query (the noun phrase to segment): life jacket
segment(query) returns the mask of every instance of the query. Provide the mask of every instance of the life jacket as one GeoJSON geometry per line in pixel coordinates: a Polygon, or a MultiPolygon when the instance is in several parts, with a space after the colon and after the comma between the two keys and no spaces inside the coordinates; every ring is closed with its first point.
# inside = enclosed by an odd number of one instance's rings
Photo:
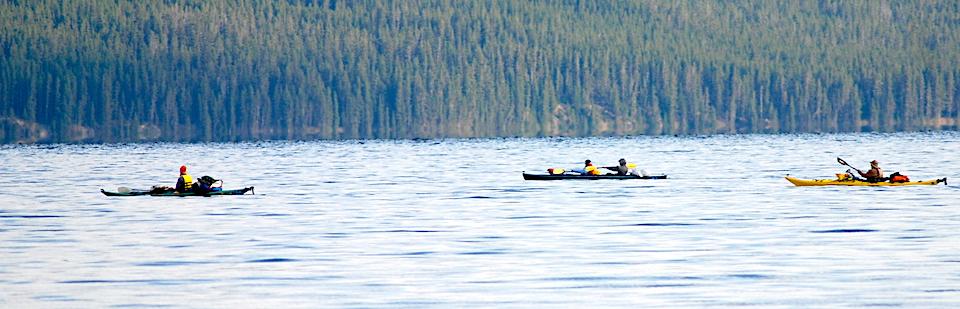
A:
{"type": "Polygon", "coordinates": [[[873,183],[887,181],[887,178],[883,178],[883,170],[878,167],[872,166],[870,170],[865,173],[858,170],[860,176],[864,177],[867,182],[873,183]]]}
{"type": "Polygon", "coordinates": [[[192,177],[188,174],[184,174],[180,176],[183,178],[184,184],[184,190],[187,191],[191,191],[193,186],[194,181],[192,177]]]}
{"type": "Polygon", "coordinates": [[[588,175],[601,175],[600,171],[594,166],[592,165],[588,165],[590,166],[585,167],[584,171],[587,172],[588,175]]]}

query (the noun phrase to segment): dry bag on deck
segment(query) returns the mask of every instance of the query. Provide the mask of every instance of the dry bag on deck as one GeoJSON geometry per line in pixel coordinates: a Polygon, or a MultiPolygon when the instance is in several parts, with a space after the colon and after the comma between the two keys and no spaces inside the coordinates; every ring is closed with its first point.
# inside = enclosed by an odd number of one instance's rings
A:
{"type": "Polygon", "coordinates": [[[210,176],[201,176],[197,182],[201,190],[205,192],[218,191],[222,190],[222,181],[214,178],[210,176]]]}
{"type": "Polygon", "coordinates": [[[897,183],[910,182],[909,177],[905,175],[902,175],[898,172],[894,172],[896,173],[891,174],[889,180],[892,183],[897,183]]]}

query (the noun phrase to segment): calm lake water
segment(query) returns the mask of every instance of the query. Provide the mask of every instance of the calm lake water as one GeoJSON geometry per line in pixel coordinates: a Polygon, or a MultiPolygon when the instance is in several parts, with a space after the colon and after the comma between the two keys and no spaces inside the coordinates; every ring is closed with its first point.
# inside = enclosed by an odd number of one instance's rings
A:
{"type": "Polygon", "coordinates": [[[959,307],[960,295],[960,186],[960,132],[937,133],[670,137],[502,139],[455,139],[416,141],[342,141],[193,144],[41,145],[0,147],[0,308],[103,307],[261,307],[265,308],[368,307],[657,307],[755,306],[760,307],[959,307]],[[846,169],[835,162],[838,156],[863,169],[875,158],[887,172],[900,171],[915,180],[950,177],[950,185],[886,188],[852,187],[794,187],[782,178],[788,173],[802,178],[829,177],[846,169]],[[209,197],[105,197],[98,190],[175,184],[179,165],[187,164],[195,177],[207,175],[225,179],[225,188],[256,187],[256,195],[209,197]],[[653,174],[668,173],[667,180],[523,181],[520,172],[579,166],[584,159],[611,166],[622,156],[653,174]]]}

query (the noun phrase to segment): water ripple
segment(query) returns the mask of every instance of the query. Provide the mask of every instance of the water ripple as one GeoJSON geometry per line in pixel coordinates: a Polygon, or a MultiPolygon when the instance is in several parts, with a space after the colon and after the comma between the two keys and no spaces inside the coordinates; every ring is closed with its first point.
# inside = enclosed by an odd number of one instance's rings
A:
{"type": "Polygon", "coordinates": [[[264,259],[259,259],[247,261],[247,263],[268,263],[287,262],[292,262],[297,261],[296,259],[282,258],[268,258],[264,259]]]}
{"type": "Polygon", "coordinates": [[[639,223],[635,224],[630,224],[625,226],[640,226],[659,227],[680,226],[694,226],[699,225],[701,224],[681,223],[639,223]]]}
{"type": "Polygon", "coordinates": [[[160,267],[177,266],[187,265],[210,264],[215,262],[201,261],[156,261],[152,262],[135,263],[134,266],[151,267],[160,267]]]}
{"type": "Polygon", "coordinates": [[[215,282],[218,280],[208,279],[90,279],[88,280],[68,280],[60,281],[57,283],[66,284],[137,284],[160,285],[180,285],[196,283],[210,283],[215,282]]]}
{"type": "Polygon", "coordinates": [[[857,233],[872,232],[876,232],[879,230],[869,229],[832,229],[830,230],[819,230],[811,231],[811,233],[857,233]]]}
{"type": "Polygon", "coordinates": [[[52,215],[0,215],[0,218],[21,218],[26,219],[45,218],[62,218],[66,216],[52,215]]]}

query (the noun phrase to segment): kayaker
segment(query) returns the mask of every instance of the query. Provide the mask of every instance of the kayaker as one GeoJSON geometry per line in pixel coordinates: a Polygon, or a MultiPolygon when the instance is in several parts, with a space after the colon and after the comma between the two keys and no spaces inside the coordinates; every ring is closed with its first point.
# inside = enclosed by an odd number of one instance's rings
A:
{"type": "MultiPolygon", "coordinates": [[[[602,168],[616,172],[616,174],[621,176],[626,175],[640,175],[636,169],[636,164],[631,163],[627,163],[627,161],[623,158],[618,160],[619,166],[606,166],[602,168]]],[[[612,173],[607,175],[613,175],[612,173]]]]}
{"type": "Polygon", "coordinates": [[[600,171],[598,170],[596,166],[595,167],[591,161],[592,160],[585,160],[583,169],[579,169],[573,170],[572,171],[579,173],[583,175],[601,175],[600,171]]]}
{"type": "Polygon", "coordinates": [[[601,173],[597,167],[593,165],[591,161],[586,159],[585,164],[584,171],[589,175],[601,175],[601,173]]]}
{"type": "Polygon", "coordinates": [[[630,168],[627,166],[627,162],[624,158],[620,158],[618,162],[619,164],[617,167],[617,175],[626,175],[630,172],[630,168]]]}
{"type": "Polygon", "coordinates": [[[882,170],[879,166],[879,161],[874,160],[870,162],[871,168],[867,172],[863,172],[859,170],[856,171],[868,181],[873,182],[879,181],[883,181],[883,174],[882,170]]]}
{"type": "Polygon", "coordinates": [[[194,182],[193,177],[187,173],[187,167],[184,165],[180,167],[180,176],[175,187],[175,191],[180,193],[187,192],[193,192],[194,182]]]}

